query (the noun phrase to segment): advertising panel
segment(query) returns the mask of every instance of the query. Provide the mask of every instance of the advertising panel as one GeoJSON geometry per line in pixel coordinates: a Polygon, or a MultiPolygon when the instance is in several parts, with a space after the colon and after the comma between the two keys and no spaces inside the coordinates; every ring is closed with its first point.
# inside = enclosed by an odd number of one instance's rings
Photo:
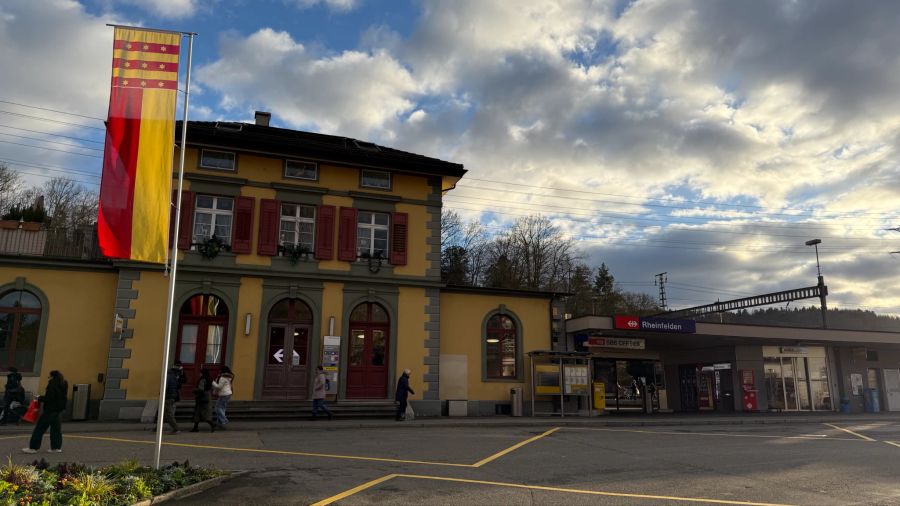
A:
{"type": "Polygon", "coordinates": [[[535,387],[536,394],[559,394],[561,390],[560,381],[560,371],[559,364],[542,364],[535,366],[535,374],[536,378],[535,387]]]}

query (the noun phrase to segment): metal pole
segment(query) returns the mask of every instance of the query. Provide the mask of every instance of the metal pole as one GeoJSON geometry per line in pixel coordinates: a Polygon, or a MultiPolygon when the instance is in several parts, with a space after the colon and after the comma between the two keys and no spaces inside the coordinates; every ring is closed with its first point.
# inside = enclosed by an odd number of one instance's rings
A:
{"type": "Polygon", "coordinates": [[[817,267],[818,283],[820,295],[820,305],[822,316],[822,327],[827,329],[826,312],[827,314],[826,295],[826,288],[824,284],[824,279],[821,274],[818,250],[817,244],[814,244],[817,262],[817,267]]]}
{"type": "Polygon", "coordinates": [[[169,281],[166,319],[165,324],[165,334],[163,346],[163,357],[161,367],[160,389],[157,421],[154,463],[155,468],[159,470],[162,440],[162,436],[165,407],[165,394],[171,337],[178,255],[177,246],[178,241],[182,206],[182,199],[185,153],[186,149],[186,135],[188,123],[188,113],[193,39],[195,34],[189,33],[189,40],[188,55],[185,88],[185,95],[183,107],[183,117],[179,158],[178,187],[171,254],[171,266],[169,281]]]}

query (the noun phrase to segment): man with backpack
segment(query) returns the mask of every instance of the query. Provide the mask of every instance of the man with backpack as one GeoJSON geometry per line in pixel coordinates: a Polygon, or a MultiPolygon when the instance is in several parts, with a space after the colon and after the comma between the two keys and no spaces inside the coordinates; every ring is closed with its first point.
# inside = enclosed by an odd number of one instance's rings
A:
{"type": "Polygon", "coordinates": [[[182,362],[176,360],[173,367],[169,369],[166,379],[165,399],[164,408],[164,421],[171,427],[171,434],[175,434],[179,433],[179,428],[175,416],[176,404],[180,399],[180,390],[187,380],[183,372],[182,362]]]}
{"type": "Polygon", "coordinates": [[[313,387],[313,399],[312,418],[317,419],[318,411],[323,411],[327,416],[330,421],[332,418],[332,413],[325,404],[326,394],[330,387],[330,382],[326,376],[323,366],[319,365],[317,368],[317,372],[313,387]]]}

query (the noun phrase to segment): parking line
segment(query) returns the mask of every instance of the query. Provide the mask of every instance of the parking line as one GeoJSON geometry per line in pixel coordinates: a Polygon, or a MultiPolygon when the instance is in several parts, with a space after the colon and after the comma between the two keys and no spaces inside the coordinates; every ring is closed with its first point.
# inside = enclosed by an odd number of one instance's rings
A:
{"type": "Polygon", "coordinates": [[[889,441],[883,441],[886,443],[890,445],[895,446],[899,448],[900,448],[900,443],[893,442],[889,441]]]}
{"type": "Polygon", "coordinates": [[[828,423],[824,423],[824,425],[828,426],[855,436],[864,440],[869,441],[875,441],[875,439],[869,437],[858,433],[848,429],[837,426],[833,424],[828,423]]]}
{"type": "Polygon", "coordinates": [[[549,430],[548,430],[543,433],[516,444],[481,460],[471,465],[471,467],[480,467],[501,457],[524,446],[547,436],[559,430],[559,426],[549,430]]]}
{"type": "Polygon", "coordinates": [[[800,435],[796,436],[776,435],[750,434],[717,433],[713,432],[659,431],[650,430],[628,429],[597,428],[589,427],[566,427],[566,430],[574,430],[633,433],[646,434],[672,435],[695,436],[708,436],[731,437],[754,438],[785,439],[795,439],[825,441],[861,441],[857,438],[837,438],[824,436],[800,435]]]}
{"type": "Polygon", "coordinates": [[[324,506],[329,505],[335,502],[377,485],[381,483],[392,479],[398,476],[397,474],[389,474],[350,489],[312,504],[311,506],[324,506]]]}
{"type": "Polygon", "coordinates": [[[313,506],[324,506],[362,491],[389,480],[397,478],[403,478],[473,484],[555,492],[636,499],[642,499],[658,501],[695,502],[744,506],[790,506],[783,504],[705,498],[683,497],[659,495],[625,493],[543,486],[512,483],[435,476],[404,474],[391,474],[369,482],[318,502],[313,506]]]}
{"type": "MultiPolygon", "coordinates": [[[[221,446],[172,442],[164,442],[163,445],[169,446],[243,452],[298,456],[369,461],[439,466],[452,467],[474,467],[470,464],[452,463],[386,458],[329,454],[280,450],[229,447],[221,446]]],[[[67,435],[68,438],[142,444],[156,444],[154,441],[94,436],[74,435],[67,435]]]]}

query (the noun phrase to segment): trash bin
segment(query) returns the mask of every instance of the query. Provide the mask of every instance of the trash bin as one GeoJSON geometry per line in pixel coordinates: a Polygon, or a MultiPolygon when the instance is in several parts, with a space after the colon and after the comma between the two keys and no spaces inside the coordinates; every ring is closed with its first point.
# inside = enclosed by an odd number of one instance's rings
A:
{"type": "Polygon", "coordinates": [[[88,415],[88,408],[90,397],[90,384],[75,384],[73,388],[72,407],[72,420],[86,420],[88,415]]]}
{"type": "Polygon", "coordinates": [[[879,393],[878,389],[872,388],[868,388],[864,390],[865,398],[864,397],[865,404],[865,411],[869,413],[873,413],[880,412],[879,393]]]}
{"type": "Polygon", "coordinates": [[[842,397],[840,400],[840,412],[843,413],[849,413],[851,412],[850,403],[850,399],[846,397],[842,397]]]}
{"type": "Polygon", "coordinates": [[[523,416],[523,402],[522,395],[522,387],[510,388],[511,402],[511,415],[519,417],[523,416]]]}

